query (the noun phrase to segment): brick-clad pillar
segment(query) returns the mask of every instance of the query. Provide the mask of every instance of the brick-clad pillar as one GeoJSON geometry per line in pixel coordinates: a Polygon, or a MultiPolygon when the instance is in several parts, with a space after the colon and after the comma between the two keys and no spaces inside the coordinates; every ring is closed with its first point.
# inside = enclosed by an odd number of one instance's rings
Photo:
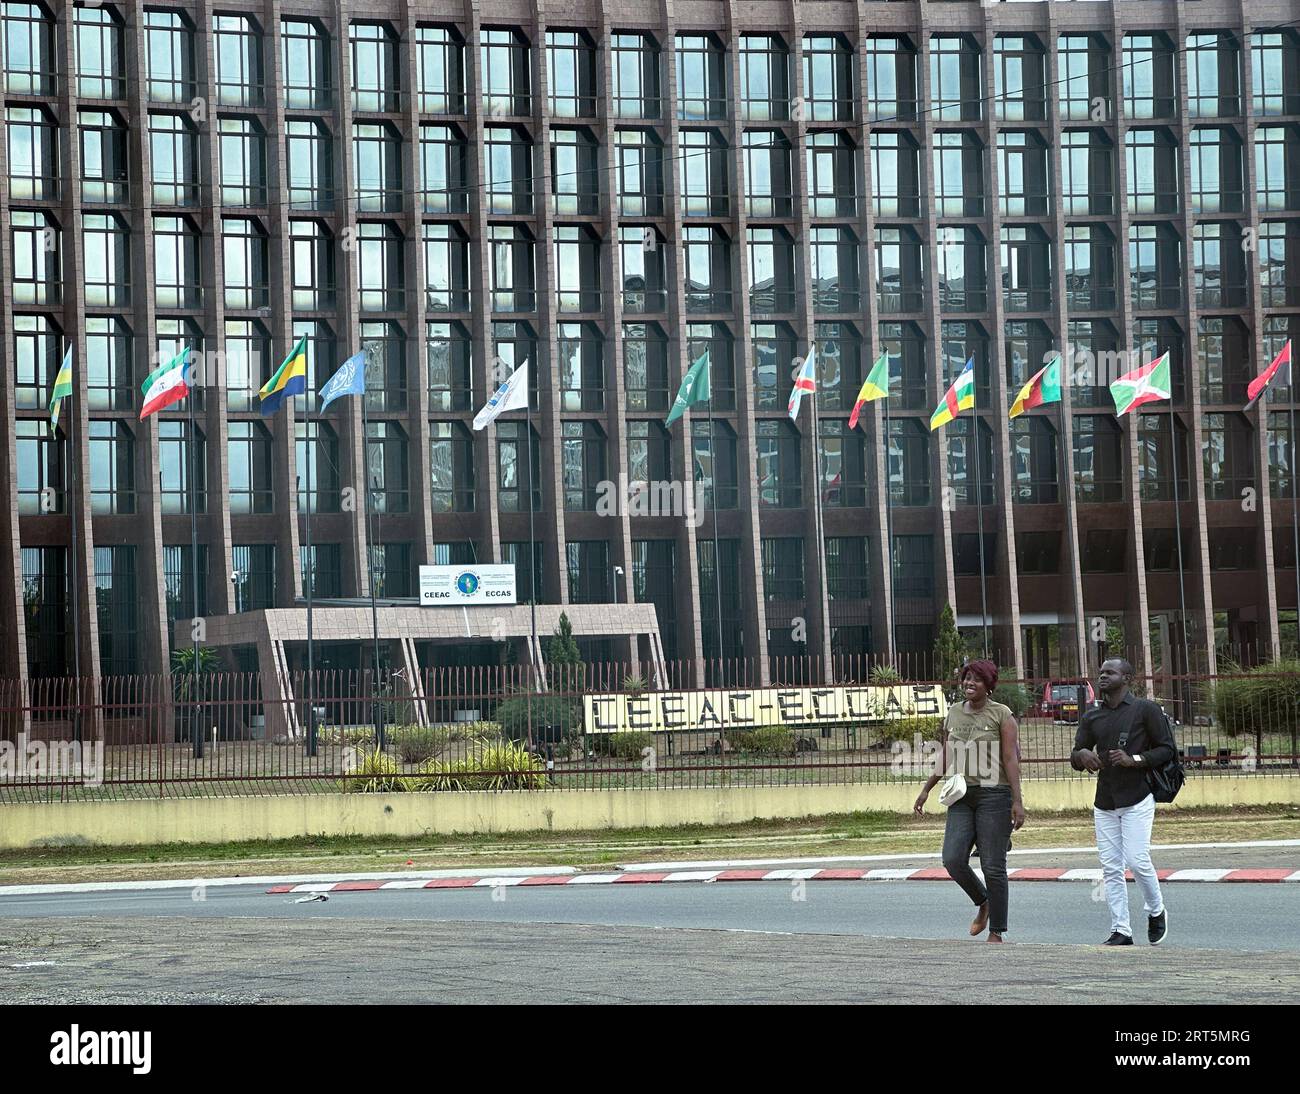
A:
{"type": "MultiPolygon", "coordinates": [[[[685,256],[682,244],[683,215],[676,86],[676,24],[673,0],[663,0],[664,17],[657,29],[658,45],[661,50],[659,120],[658,132],[663,142],[663,177],[666,248],[667,320],[671,330],[667,378],[669,399],[674,399],[684,373],[691,365],[685,331],[689,321],[685,299],[685,256]]],[[[671,428],[672,471],[690,493],[701,523],[696,526],[685,520],[677,526],[675,549],[679,659],[692,665],[693,681],[704,684],[705,676],[701,591],[698,560],[703,552],[712,552],[714,514],[706,510],[703,490],[697,490],[694,472],[693,443],[694,416],[689,408],[671,428]]],[[[707,423],[707,415],[702,409],[700,418],[707,423]]],[[[717,371],[711,371],[715,387],[717,371]]]]}
{"type": "MultiPolygon", "coordinates": [[[[1244,134],[1243,151],[1243,188],[1247,204],[1247,230],[1254,234],[1255,248],[1246,252],[1247,279],[1250,285],[1251,339],[1253,372],[1258,373],[1272,361],[1264,346],[1264,307],[1261,291],[1263,263],[1259,243],[1261,222],[1255,173],[1255,139],[1257,123],[1253,90],[1254,53],[1246,0],[1239,0],[1240,14],[1235,26],[1242,48],[1241,86],[1244,134]]],[[[1256,589],[1262,645],[1270,657],[1276,659],[1282,656],[1280,635],[1279,604],[1273,536],[1275,514],[1269,463],[1268,425],[1269,403],[1264,397],[1250,415],[1255,430],[1253,450],[1257,470],[1257,507],[1260,519],[1257,541],[1256,589]]]]}
{"type": "MultiPolygon", "coordinates": [[[[744,618],[746,660],[753,665],[760,686],[766,686],[771,678],[767,646],[767,613],[761,554],[762,517],[759,505],[757,473],[757,410],[754,387],[747,230],[748,220],[745,205],[743,133],[739,55],[738,0],[727,0],[725,28],[719,32],[724,47],[727,66],[728,119],[724,130],[730,155],[729,192],[732,196],[730,227],[736,264],[732,284],[740,287],[733,311],[740,329],[738,361],[736,367],[736,411],[740,515],[739,538],[741,599],[754,607],[744,618]]],[[[777,362],[777,384],[782,382],[782,364],[777,362]]]]}
{"type": "MultiPolygon", "coordinates": [[[[76,583],[76,601],[80,622],[80,675],[97,694],[100,682],[98,615],[95,607],[94,528],[90,498],[89,422],[86,343],[83,319],[86,311],[82,184],[83,176],[75,78],[75,46],[72,23],[72,4],[65,4],[56,37],[56,49],[62,72],[56,114],[61,127],[59,157],[61,172],[62,219],[64,224],[64,340],[57,355],[60,361],[68,343],[73,345],[73,406],[64,405],[60,423],[60,436],[71,435],[71,456],[74,467],[67,469],[78,484],[67,505],[71,519],[77,522],[78,539],[76,556],[71,550],[70,527],[62,532],[69,537],[69,578],[76,583]]],[[[132,286],[132,292],[146,291],[146,286],[132,286]]]]}
{"type": "MultiPolygon", "coordinates": [[[[896,630],[891,506],[889,500],[888,439],[885,434],[886,400],[875,400],[862,412],[871,452],[866,530],[873,536],[870,558],[871,618],[873,652],[883,652],[886,661],[896,665],[896,630]]],[[[874,168],[871,153],[872,126],[866,64],[862,64],[862,45],[871,31],[863,5],[855,6],[856,34],[852,41],[856,80],[853,89],[856,94],[859,130],[857,229],[859,237],[857,274],[860,294],[860,319],[863,325],[862,366],[864,377],[880,354],[879,319],[874,283],[874,237],[875,233],[874,168]]]]}
{"type": "MultiPolygon", "coordinates": [[[[809,666],[807,680],[834,683],[831,649],[830,609],[826,570],[825,522],[820,498],[823,487],[821,439],[813,425],[813,405],[819,408],[823,398],[821,387],[822,369],[817,365],[817,390],[811,397],[812,404],[802,409],[796,427],[800,429],[803,496],[813,518],[807,522],[804,540],[805,573],[806,653],[821,664],[816,672],[809,666]]],[[[796,309],[803,336],[797,342],[800,354],[805,354],[815,345],[815,326],[809,245],[810,216],[805,148],[808,131],[804,110],[791,110],[791,121],[784,128],[792,144],[793,233],[796,243],[796,309]]],[[[805,100],[803,81],[803,30],[799,5],[791,0],[786,23],[792,102],[802,104],[805,100]]]]}
{"type": "Polygon", "coordinates": [[[1187,402],[1188,497],[1179,496],[1182,524],[1191,527],[1190,543],[1181,549],[1188,615],[1182,626],[1195,628],[1187,638],[1193,663],[1182,666],[1182,673],[1216,672],[1216,646],[1209,555],[1204,461],[1196,457],[1201,448],[1203,418],[1201,385],[1204,378],[1204,364],[1199,357],[1199,304],[1194,283],[1193,250],[1194,218],[1190,188],[1190,142],[1193,126],[1189,119],[1186,40],[1188,32],[1185,20],[1186,6],[1175,7],[1174,45],[1176,62],[1176,135],[1178,140],[1181,219],[1185,276],[1183,282],[1186,365],[1184,382],[1187,402]],[[1204,649],[1205,662],[1198,660],[1199,649],[1204,649]],[[1200,642],[1192,639],[1198,629],[1200,642]]]}
{"type": "MultiPolygon", "coordinates": [[[[1134,413],[1119,419],[1124,433],[1127,462],[1126,494],[1130,505],[1128,588],[1124,616],[1125,656],[1134,660],[1139,675],[1149,679],[1153,670],[1150,636],[1144,536],[1144,520],[1139,477],[1139,447],[1138,422],[1134,413]]],[[[1111,35],[1111,97],[1109,117],[1113,120],[1113,137],[1116,160],[1115,193],[1117,220],[1117,292],[1120,317],[1120,347],[1131,347],[1133,311],[1130,289],[1131,279],[1128,244],[1130,222],[1127,199],[1127,167],[1125,149],[1128,126],[1122,92],[1122,68],[1124,29],[1120,6],[1112,8],[1111,35]]],[[[1117,378],[1112,375],[1104,378],[1107,383],[1117,378]]]]}
{"type": "Polygon", "coordinates": [[[1059,431],[1058,473],[1059,495],[1064,517],[1060,551],[1062,590],[1058,605],[1061,621],[1058,632],[1062,675],[1088,673],[1088,662],[1079,537],[1079,517],[1074,475],[1073,430],[1073,396],[1074,362],[1068,336],[1069,329],[1067,287],[1063,249],[1065,222],[1063,175],[1060,148],[1063,130],[1059,98],[1060,78],[1057,47],[1059,29],[1055,5],[1046,6],[1044,91],[1048,111],[1050,174],[1052,192],[1054,255],[1052,288],[1058,346],[1061,354],[1061,400],[1055,409],[1059,431]],[[1063,622],[1067,612],[1073,622],[1068,626],[1063,622]]]}
{"type": "MultiPolygon", "coordinates": [[[[136,560],[140,618],[138,637],[141,671],[148,673],[165,672],[169,664],[169,644],[164,566],[164,540],[160,486],[159,434],[160,416],[155,414],[142,423],[136,423],[142,382],[159,364],[155,349],[154,254],[151,141],[146,89],[147,74],[143,23],[135,21],[126,25],[124,40],[130,178],[132,249],[133,312],[132,410],[128,427],[134,431],[136,504],[132,535],[137,547],[136,560]]],[[[175,406],[183,413],[187,407],[183,401],[175,406]]]]}

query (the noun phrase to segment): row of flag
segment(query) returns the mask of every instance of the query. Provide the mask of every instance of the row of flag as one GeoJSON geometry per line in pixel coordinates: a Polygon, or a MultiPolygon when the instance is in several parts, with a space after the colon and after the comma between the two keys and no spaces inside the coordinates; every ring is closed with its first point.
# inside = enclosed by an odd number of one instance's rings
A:
{"type": "MultiPolygon", "coordinates": [[[[1169,353],[1121,376],[1108,385],[1119,417],[1144,404],[1172,398],[1169,353]]],[[[1022,386],[1009,410],[1009,418],[1015,418],[1031,409],[1061,401],[1062,361],[1059,353],[1022,386]]],[[[974,356],[970,357],[930,417],[930,430],[937,430],[975,406],[974,356]]],[[[708,402],[711,395],[708,349],[688,369],[665,424],[670,425],[689,407],[708,402]]],[[[848,423],[850,429],[856,428],[862,408],[870,402],[889,397],[889,357],[883,352],[872,366],[856,398],[848,423]]],[[[1291,344],[1288,340],[1271,364],[1249,384],[1247,410],[1251,409],[1279,375],[1290,374],[1291,344]]],[[[815,349],[799,365],[787,408],[791,420],[797,419],[803,395],[815,393],[815,349]]]]}
{"type": "MultiPolygon", "coordinates": [[[[1142,405],[1172,398],[1169,353],[1114,380],[1109,387],[1119,417],[1142,405]]],[[[194,384],[189,347],[185,347],[168,362],[150,374],[143,384],[140,421],[186,397],[194,384]]],[[[307,338],[301,337],[271,378],[259,390],[259,411],[265,416],[278,412],[287,399],[306,392],[307,338]]],[[[472,421],[474,430],[482,430],[504,412],[528,407],[528,364],[525,360],[497,389],[472,421]]],[[[1059,353],[1021,388],[1008,412],[1013,419],[1028,410],[1061,400],[1061,358],[1059,353]]],[[[688,408],[708,402],[711,397],[710,358],[707,348],[686,372],[665,424],[672,425],[688,408]]],[[[930,430],[938,430],[975,405],[974,357],[970,358],[930,417],[930,430]]],[[[319,392],[322,412],[336,398],[365,392],[365,353],[361,351],[346,359],[319,392]]],[[[849,429],[856,428],[862,408],[870,402],[889,397],[889,358],[883,352],[872,366],[856,398],[849,420],[849,429]]],[[[1292,345],[1289,339],[1269,366],[1248,384],[1248,411],[1279,376],[1290,373],[1292,345]]],[[[73,393],[73,349],[69,346],[54,382],[49,410],[52,432],[56,432],[63,400],[73,393]]],[[[800,363],[788,404],[789,418],[797,419],[804,394],[815,394],[815,348],[800,363]]]]}

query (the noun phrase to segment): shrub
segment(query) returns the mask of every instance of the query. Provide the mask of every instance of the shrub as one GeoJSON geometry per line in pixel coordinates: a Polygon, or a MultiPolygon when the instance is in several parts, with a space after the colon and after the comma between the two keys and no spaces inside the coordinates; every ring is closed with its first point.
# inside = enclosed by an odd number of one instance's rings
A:
{"type": "Polygon", "coordinates": [[[414,780],[415,789],[425,791],[454,790],[513,790],[545,788],[548,784],[543,762],[518,743],[510,741],[478,744],[466,757],[447,760],[428,760],[421,768],[421,776],[414,780]]]}
{"type": "Polygon", "coordinates": [[[395,750],[403,764],[418,764],[432,757],[445,748],[450,739],[450,734],[446,727],[424,727],[417,725],[393,727],[389,735],[395,750]]]}
{"type": "Polygon", "coordinates": [[[653,733],[638,731],[627,731],[596,734],[590,736],[591,749],[596,755],[626,760],[641,760],[644,748],[653,747],[654,741],[653,733]]]}
{"type": "Polygon", "coordinates": [[[796,735],[794,729],[783,725],[773,725],[744,730],[728,730],[726,734],[727,739],[737,751],[751,755],[782,756],[794,754],[796,735]]]}
{"type": "Polygon", "coordinates": [[[941,734],[944,719],[937,716],[910,716],[884,722],[881,728],[883,736],[894,740],[911,741],[918,733],[922,740],[938,740],[941,734]]]}
{"type": "Polygon", "coordinates": [[[351,792],[372,793],[407,791],[410,787],[411,779],[400,776],[397,761],[387,753],[374,749],[363,754],[355,769],[354,777],[344,780],[344,789],[351,792]]]}
{"type": "Polygon", "coordinates": [[[892,665],[882,663],[872,667],[869,674],[869,682],[876,686],[893,686],[902,682],[902,677],[898,670],[892,665]]]}
{"type": "MultiPolygon", "coordinates": [[[[534,741],[546,742],[574,735],[579,731],[581,720],[581,705],[573,699],[561,696],[536,694],[531,697],[531,716],[534,741]],[[548,733],[541,731],[547,726],[556,728],[548,733]]],[[[530,702],[527,694],[519,694],[500,702],[496,711],[499,734],[515,741],[528,739],[530,702]]]]}
{"type": "Polygon", "coordinates": [[[1220,679],[1213,689],[1213,703],[1216,722],[1231,738],[1250,733],[1259,740],[1264,732],[1288,729],[1294,725],[1300,709],[1300,660],[1281,660],[1256,667],[1235,678],[1220,679]]]}
{"type": "Polygon", "coordinates": [[[1031,705],[1031,697],[1029,691],[1023,684],[1013,681],[999,683],[990,696],[992,700],[1008,707],[1014,717],[1018,718],[1022,717],[1031,705]]]}
{"type": "Polygon", "coordinates": [[[631,696],[641,696],[647,689],[647,683],[645,677],[638,673],[628,673],[625,677],[623,683],[623,688],[624,692],[631,696]]]}

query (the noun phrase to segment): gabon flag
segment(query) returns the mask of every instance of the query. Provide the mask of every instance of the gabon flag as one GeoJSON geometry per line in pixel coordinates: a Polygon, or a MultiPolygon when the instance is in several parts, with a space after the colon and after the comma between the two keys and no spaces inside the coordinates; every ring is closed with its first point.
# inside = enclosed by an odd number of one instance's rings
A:
{"type": "Polygon", "coordinates": [[[1292,356],[1292,344],[1289,339],[1270,365],[1248,384],[1248,402],[1244,409],[1249,410],[1256,404],[1270,385],[1280,374],[1285,373],[1290,377],[1292,356]]]}

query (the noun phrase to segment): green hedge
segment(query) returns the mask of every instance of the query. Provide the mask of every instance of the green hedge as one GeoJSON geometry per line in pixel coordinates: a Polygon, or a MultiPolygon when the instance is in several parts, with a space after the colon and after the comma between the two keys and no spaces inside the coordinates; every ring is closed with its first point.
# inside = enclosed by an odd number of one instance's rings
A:
{"type": "Polygon", "coordinates": [[[1282,660],[1250,669],[1240,677],[1220,680],[1213,689],[1213,706],[1217,723],[1228,736],[1252,735],[1258,737],[1264,733],[1289,730],[1300,716],[1300,660],[1282,660]]]}

